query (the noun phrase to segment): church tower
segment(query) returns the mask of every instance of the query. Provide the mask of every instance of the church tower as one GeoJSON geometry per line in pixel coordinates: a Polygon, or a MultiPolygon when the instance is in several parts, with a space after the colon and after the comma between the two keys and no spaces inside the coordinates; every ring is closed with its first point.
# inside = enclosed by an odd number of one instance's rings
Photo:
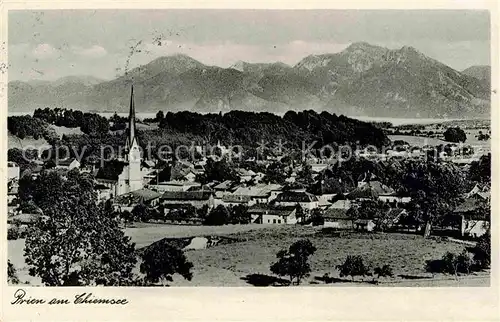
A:
{"type": "Polygon", "coordinates": [[[128,134],[126,144],[126,159],[128,162],[128,191],[132,191],[137,190],[143,188],[143,179],[141,171],[141,151],[135,134],[136,134],[135,106],[134,99],[134,90],[132,84],[131,91],[130,105],[129,118],[129,123],[128,134]]]}

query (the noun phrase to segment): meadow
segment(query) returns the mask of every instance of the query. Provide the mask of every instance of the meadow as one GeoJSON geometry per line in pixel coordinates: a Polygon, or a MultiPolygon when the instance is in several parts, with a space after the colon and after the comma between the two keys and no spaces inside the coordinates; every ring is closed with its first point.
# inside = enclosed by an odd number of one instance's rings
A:
{"type": "MultiPolygon", "coordinates": [[[[340,277],[335,267],[343,262],[347,255],[361,255],[372,271],[376,267],[388,264],[393,268],[394,277],[379,279],[382,286],[487,286],[489,282],[489,272],[476,273],[472,276],[461,277],[459,282],[452,276],[446,276],[438,274],[434,277],[423,269],[426,260],[441,258],[448,251],[458,253],[464,249],[464,245],[437,238],[425,239],[418,235],[394,233],[369,233],[347,232],[337,236],[322,234],[320,228],[316,227],[292,225],[244,225],[208,226],[183,226],[145,224],[134,228],[126,228],[126,234],[132,238],[138,249],[164,238],[179,238],[201,236],[228,236],[238,242],[220,244],[210,248],[185,251],[187,259],[194,264],[193,278],[190,282],[175,274],[171,286],[240,286],[265,285],[255,283],[255,277],[259,276],[259,283],[267,279],[271,281],[277,278],[270,272],[270,265],[276,261],[276,254],[279,250],[287,248],[294,242],[307,237],[317,249],[316,253],[310,257],[311,275],[302,282],[302,286],[369,286],[374,277],[357,277],[353,283],[350,277],[340,277]],[[335,281],[331,284],[325,284],[321,277],[326,273],[335,281]]],[[[29,275],[23,256],[24,239],[8,240],[8,257],[17,269],[20,280],[24,282],[28,281],[32,285],[40,285],[40,279],[29,275]]]]}

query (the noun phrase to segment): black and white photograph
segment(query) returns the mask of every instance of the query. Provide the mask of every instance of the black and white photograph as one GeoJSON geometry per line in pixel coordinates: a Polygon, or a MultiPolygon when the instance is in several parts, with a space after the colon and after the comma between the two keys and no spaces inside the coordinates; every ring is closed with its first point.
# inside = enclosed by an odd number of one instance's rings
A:
{"type": "MultiPolygon", "coordinates": [[[[9,60],[1,69],[8,69],[7,156],[7,284],[14,287],[83,286],[171,287],[323,288],[452,287],[486,288],[491,286],[491,207],[492,97],[491,16],[489,10],[205,9],[112,9],[38,10],[8,11],[8,42],[3,42],[9,60]]],[[[74,301],[91,304],[102,301],[89,293],[74,301]]],[[[10,301],[23,303],[23,292],[17,292],[10,301]]]]}

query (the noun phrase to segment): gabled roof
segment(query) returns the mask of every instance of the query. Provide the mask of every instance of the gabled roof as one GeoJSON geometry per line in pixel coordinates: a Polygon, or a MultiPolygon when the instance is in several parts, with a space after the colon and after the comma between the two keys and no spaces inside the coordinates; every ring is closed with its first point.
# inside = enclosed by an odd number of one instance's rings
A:
{"type": "Polygon", "coordinates": [[[273,184],[270,184],[266,185],[259,185],[244,187],[240,187],[236,189],[233,193],[235,195],[245,195],[258,198],[264,198],[268,197],[271,193],[271,191],[277,191],[281,190],[282,186],[281,185],[273,184]]]}
{"type": "Polygon", "coordinates": [[[247,195],[239,195],[227,194],[222,196],[222,201],[226,202],[235,203],[247,203],[251,201],[251,197],[247,195]]]}
{"type": "Polygon", "coordinates": [[[142,163],[143,166],[150,168],[154,168],[155,164],[155,162],[151,160],[143,160],[142,163]]]}
{"type": "Polygon", "coordinates": [[[383,184],[379,181],[370,181],[362,186],[357,188],[347,195],[352,199],[363,198],[377,198],[381,195],[394,195],[395,191],[391,188],[383,184]]]}
{"type": "Polygon", "coordinates": [[[77,161],[75,158],[69,158],[62,160],[58,160],[58,161],[57,165],[60,166],[67,166],[71,165],[72,162],[77,161]]]}
{"type": "Polygon", "coordinates": [[[210,191],[166,191],[161,197],[162,200],[184,200],[182,201],[191,200],[208,200],[213,193],[210,191]]]}
{"type": "Polygon", "coordinates": [[[19,222],[23,224],[29,224],[35,222],[38,218],[43,217],[43,215],[34,213],[19,213],[21,214],[14,215],[7,218],[7,223],[19,222]]]}
{"type": "Polygon", "coordinates": [[[143,202],[148,202],[155,199],[160,197],[161,195],[157,192],[144,188],[142,189],[137,190],[124,194],[120,195],[116,198],[115,203],[120,204],[135,204],[143,202]]]}
{"type": "Polygon", "coordinates": [[[275,202],[314,202],[319,200],[316,196],[309,193],[300,191],[301,192],[295,191],[286,191],[281,193],[276,197],[275,202]]]}
{"type": "Polygon", "coordinates": [[[229,180],[227,180],[220,183],[215,186],[214,187],[215,190],[226,190],[231,188],[233,184],[233,181],[229,180]]]}
{"type": "Polygon", "coordinates": [[[457,206],[453,212],[456,213],[462,213],[473,212],[477,210],[482,207],[484,207],[488,204],[483,200],[475,198],[466,198],[461,204],[457,206]]]}
{"type": "Polygon", "coordinates": [[[283,216],[288,216],[292,214],[293,214],[297,207],[293,206],[276,206],[266,205],[256,204],[248,209],[248,213],[253,214],[265,214],[283,216]]]}
{"type": "Polygon", "coordinates": [[[348,210],[347,209],[335,208],[330,208],[326,210],[323,216],[324,219],[339,220],[348,220],[352,219],[347,215],[348,210]]]}
{"type": "Polygon", "coordinates": [[[95,183],[94,188],[96,190],[109,190],[110,188],[103,184],[98,184],[100,183],[96,184],[95,183]]]}

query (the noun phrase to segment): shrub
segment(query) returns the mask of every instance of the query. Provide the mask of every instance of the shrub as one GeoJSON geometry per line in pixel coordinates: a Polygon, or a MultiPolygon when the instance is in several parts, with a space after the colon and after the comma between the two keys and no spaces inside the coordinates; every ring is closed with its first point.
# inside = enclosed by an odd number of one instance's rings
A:
{"type": "Polygon", "coordinates": [[[182,250],[170,244],[163,245],[157,244],[153,244],[147,248],[142,255],[142,262],[140,266],[140,272],[146,275],[144,280],[148,283],[154,284],[161,282],[164,286],[167,281],[173,281],[172,276],[177,273],[184,277],[186,279],[190,281],[193,277],[191,270],[193,268],[193,264],[187,260],[182,250]]]}
{"type": "Polygon", "coordinates": [[[470,253],[468,252],[464,249],[456,258],[455,261],[455,265],[456,271],[461,273],[470,274],[470,273],[474,267],[474,261],[470,253]]]}
{"type": "Polygon", "coordinates": [[[16,240],[21,237],[20,236],[19,229],[16,227],[11,227],[8,229],[7,238],[9,240],[16,240]]]}
{"type": "Polygon", "coordinates": [[[335,266],[340,272],[340,277],[349,276],[354,280],[354,276],[365,276],[370,273],[368,268],[364,264],[362,256],[358,255],[352,256],[353,255],[348,255],[345,260],[343,264],[335,266]]]}
{"type": "Polygon", "coordinates": [[[379,277],[393,277],[393,271],[391,266],[386,264],[387,265],[385,265],[381,267],[376,267],[374,270],[374,274],[375,274],[379,277]]]}
{"type": "Polygon", "coordinates": [[[437,260],[430,260],[426,261],[425,270],[433,274],[438,273],[450,274],[457,275],[458,273],[462,273],[469,274],[472,270],[474,266],[474,262],[469,253],[464,249],[461,254],[457,254],[449,252],[445,253],[441,259],[437,260]]]}
{"type": "Polygon", "coordinates": [[[8,283],[11,284],[19,284],[19,278],[18,278],[16,270],[13,264],[8,259],[8,270],[7,268],[8,276],[8,283]]]}
{"type": "Polygon", "coordinates": [[[475,263],[479,269],[485,269],[490,267],[491,261],[491,236],[489,232],[480,237],[475,247],[471,249],[475,263]]]}
{"type": "Polygon", "coordinates": [[[204,225],[225,225],[229,223],[230,221],[230,214],[227,208],[222,205],[220,205],[210,211],[208,215],[205,219],[204,221],[204,225]]]}

